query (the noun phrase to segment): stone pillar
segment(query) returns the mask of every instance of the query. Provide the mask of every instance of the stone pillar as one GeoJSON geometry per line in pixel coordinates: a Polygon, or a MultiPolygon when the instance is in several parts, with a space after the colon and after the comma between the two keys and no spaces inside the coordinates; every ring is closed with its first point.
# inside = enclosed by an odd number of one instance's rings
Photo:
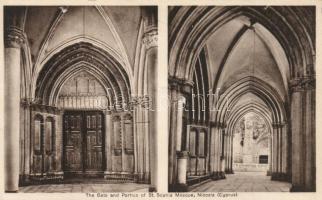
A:
{"type": "Polygon", "coordinates": [[[178,162],[177,160],[178,166],[178,183],[176,186],[176,191],[179,192],[186,192],[188,188],[187,183],[187,179],[186,181],[187,175],[187,168],[188,156],[188,152],[186,151],[181,151],[183,152],[178,152],[177,157],[178,155],[178,162]]]}
{"type": "Polygon", "coordinates": [[[21,152],[23,152],[23,156],[21,156],[22,169],[20,169],[21,176],[19,181],[19,185],[26,185],[29,183],[30,169],[30,122],[31,124],[30,118],[31,114],[30,103],[29,99],[26,98],[21,101],[21,107],[22,111],[21,118],[24,121],[21,121],[22,127],[20,127],[21,131],[21,133],[20,131],[21,136],[20,140],[24,144],[20,146],[21,152]]]}
{"type": "Polygon", "coordinates": [[[233,143],[232,139],[232,135],[230,134],[229,134],[227,139],[228,141],[227,150],[228,152],[226,160],[227,158],[227,169],[226,173],[228,174],[232,174],[233,173],[232,166],[232,141],[233,143]]]}
{"type": "Polygon", "coordinates": [[[111,111],[106,111],[104,112],[105,116],[105,157],[106,155],[105,164],[105,168],[104,175],[106,179],[108,175],[111,174],[112,170],[112,158],[111,135],[113,134],[112,131],[112,122],[111,111]]]}
{"type": "Polygon", "coordinates": [[[279,179],[277,178],[278,174],[278,164],[279,166],[278,158],[279,160],[278,149],[279,139],[278,134],[279,136],[279,130],[278,123],[276,122],[272,124],[273,126],[272,143],[272,153],[271,158],[272,164],[271,179],[274,180],[279,179]]]}
{"type": "Polygon", "coordinates": [[[316,157],[315,149],[316,151],[315,143],[316,139],[315,134],[315,101],[315,89],[311,88],[312,87],[307,87],[305,97],[306,97],[305,120],[305,124],[306,124],[304,132],[305,134],[304,136],[306,140],[305,141],[305,191],[315,191],[316,189],[316,157]]]}
{"type": "Polygon", "coordinates": [[[182,139],[181,140],[182,134],[183,126],[183,122],[182,118],[184,110],[183,106],[185,102],[186,96],[190,94],[192,86],[191,84],[181,79],[173,78],[169,78],[169,98],[170,98],[169,102],[170,106],[169,121],[169,159],[168,157],[169,163],[168,177],[169,183],[169,191],[177,191],[178,177],[178,164],[177,153],[181,151],[183,147],[181,143],[182,139]],[[180,133],[177,132],[180,131],[180,133]]]}
{"type": "Polygon", "coordinates": [[[62,169],[63,169],[62,165],[63,145],[63,134],[64,136],[63,129],[63,123],[64,125],[63,119],[63,110],[57,110],[56,115],[55,125],[56,131],[55,135],[56,141],[55,143],[56,147],[55,160],[56,158],[55,165],[55,174],[57,178],[63,179],[63,173],[62,169]]]}
{"type": "Polygon", "coordinates": [[[149,98],[150,102],[149,103],[148,113],[149,123],[149,140],[150,156],[151,178],[151,182],[150,191],[154,193],[157,189],[158,158],[157,151],[158,142],[156,141],[157,137],[157,107],[156,103],[157,87],[157,46],[158,36],[157,27],[152,26],[147,28],[147,29],[143,36],[142,40],[146,50],[146,58],[147,80],[147,86],[149,98]]]}
{"type": "MultiPolygon", "coordinates": [[[[176,176],[177,178],[177,161],[176,148],[177,140],[176,136],[177,136],[176,130],[177,132],[177,126],[182,126],[182,124],[178,124],[177,118],[178,114],[177,115],[178,109],[178,103],[179,89],[177,84],[175,83],[169,83],[169,98],[170,96],[169,102],[170,106],[169,125],[169,163],[168,176],[169,184],[173,186],[175,185],[177,181],[176,176]]],[[[171,190],[171,187],[168,189],[171,190]]]]}
{"type": "Polygon", "coordinates": [[[287,132],[288,128],[286,123],[283,123],[282,126],[282,146],[281,151],[282,149],[281,156],[281,160],[282,158],[281,165],[281,172],[283,175],[284,180],[287,180],[288,178],[287,172],[288,160],[288,134],[287,132]]]}
{"type": "Polygon", "coordinates": [[[277,123],[277,147],[276,151],[277,155],[277,160],[276,179],[279,180],[283,180],[282,167],[282,147],[283,143],[282,138],[282,127],[283,127],[281,123],[277,123]]]}
{"type": "Polygon", "coordinates": [[[20,124],[19,120],[20,110],[20,82],[21,46],[25,40],[25,36],[23,32],[19,29],[15,27],[10,27],[5,34],[5,87],[5,91],[4,95],[5,99],[5,127],[4,131],[5,139],[5,189],[6,192],[18,192],[19,176],[19,138],[20,124]]]}
{"type": "Polygon", "coordinates": [[[215,147],[216,147],[215,144],[215,130],[216,132],[215,122],[210,122],[210,135],[209,133],[210,139],[209,137],[210,141],[210,152],[209,150],[210,154],[209,156],[210,164],[210,171],[214,176],[215,170],[215,161],[216,163],[215,152],[216,154],[215,147]]]}
{"type": "Polygon", "coordinates": [[[291,98],[291,120],[292,142],[292,186],[291,191],[316,191],[315,162],[315,77],[301,77],[291,81],[291,89],[292,93],[291,98]]]}
{"type": "Polygon", "coordinates": [[[220,173],[219,177],[222,179],[225,178],[225,173],[226,157],[225,152],[226,146],[225,148],[226,142],[225,144],[226,139],[226,135],[225,130],[226,132],[226,126],[224,125],[220,132],[220,155],[221,153],[220,158],[220,168],[219,175],[220,173]]]}
{"type": "Polygon", "coordinates": [[[225,160],[225,168],[224,170],[226,174],[228,171],[229,161],[228,157],[229,159],[229,153],[228,151],[229,147],[228,149],[229,142],[229,138],[227,134],[225,134],[224,139],[225,139],[224,152],[225,150],[224,154],[226,159],[225,160]]]}
{"type": "Polygon", "coordinates": [[[149,138],[147,138],[146,129],[148,123],[148,119],[146,119],[146,109],[144,108],[140,105],[134,105],[134,114],[136,117],[134,118],[135,122],[135,126],[136,130],[134,131],[135,145],[136,163],[135,161],[136,166],[137,180],[140,183],[147,183],[149,182],[150,174],[148,173],[151,171],[146,169],[149,168],[149,163],[145,158],[148,153],[148,151],[146,154],[146,147],[149,145],[146,145],[147,141],[145,141],[149,138]]]}
{"type": "Polygon", "coordinates": [[[184,96],[180,96],[179,100],[178,98],[177,116],[177,120],[178,124],[181,124],[181,126],[177,126],[176,135],[177,133],[176,139],[177,137],[176,146],[176,151],[181,151],[182,149],[182,139],[183,121],[183,117],[184,107],[186,103],[186,100],[184,96]]]}
{"type": "Polygon", "coordinates": [[[271,176],[272,172],[272,165],[273,161],[272,157],[273,153],[273,147],[272,143],[273,133],[270,133],[268,142],[269,152],[270,150],[269,155],[269,168],[267,172],[267,176],[271,176]]]}
{"type": "Polygon", "coordinates": [[[233,174],[234,173],[233,168],[233,148],[234,140],[233,139],[234,137],[233,132],[230,136],[230,173],[233,174]]]}
{"type": "Polygon", "coordinates": [[[212,140],[213,140],[214,146],[213,144],[214,151],[214,155],[213,166],[214,164],[213,170],[213,174],[212,178],[213,180],[217,180],[219,179],[220,163],[220,141],[219,139],[220,131],[216,124],[212,129],[213,131],[212,136],[214,136],[212,140]]]}

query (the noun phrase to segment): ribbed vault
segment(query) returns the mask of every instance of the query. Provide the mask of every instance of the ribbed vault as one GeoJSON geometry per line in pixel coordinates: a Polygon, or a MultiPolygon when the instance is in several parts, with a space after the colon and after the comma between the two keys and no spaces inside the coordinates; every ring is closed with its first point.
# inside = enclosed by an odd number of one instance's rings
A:
{"type": "MultiPolygon", "coordinates": [[[[171,18],[169,31],[169,72],[170,76],[188,80],[192,80],[193,70],[197,57],[211,35],[221,28],[225,24],[230,21],[241,16],[245,16],[251,19],[254,24],[259,23],[274,35],[274,36],[281,45],[287,57],[289,64],[290,77],[294,78],[298,76],[313,73],[312,63],[314,62],[315,49],[312,39],[315,31],[304,25],[304,21],[309,20],[311,15],[306,15],[305,10],[298,7],[245,7],[190,7],[180,8],[176,7],[172,9],[170,15],[174,17],[171,18]]],[[[241,35],[247,28],[243,27],[234,41],[238,41],[238,35],[241,35]]]]}

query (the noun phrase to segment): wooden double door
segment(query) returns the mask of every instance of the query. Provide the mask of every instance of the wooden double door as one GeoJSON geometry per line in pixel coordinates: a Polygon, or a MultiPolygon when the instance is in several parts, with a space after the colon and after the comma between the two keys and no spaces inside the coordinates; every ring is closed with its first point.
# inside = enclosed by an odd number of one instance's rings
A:
{"type": "Polygon", "coordinates": [[[104,149],[104,126],[103,113],[100,111],[65,111],[63,118],[64,123],[63,128],[64,133],[63,148],[64,155],[63,156],[63,166],[66,176],[70,175],[75,176],[75,175],[86,176],[98,176],[102,175],[105,167],[104,164],[105,156],[104,149]]]}

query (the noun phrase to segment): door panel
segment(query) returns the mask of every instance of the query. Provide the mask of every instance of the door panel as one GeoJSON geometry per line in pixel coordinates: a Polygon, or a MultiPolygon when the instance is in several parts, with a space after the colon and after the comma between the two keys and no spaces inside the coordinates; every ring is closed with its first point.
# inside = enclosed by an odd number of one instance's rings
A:
{"type": "Polygon", "coordinates": [[[102,117],[100,113],[96,112],[88,112],[84,114],[87,121],[86,132],[86,156],[87,154],[86,163],[86,171],[99,171],[103,170],[102,161],[103,154],[102,137],[102,117]]]}
{"type": "Polygon", "coordinates": [[[186,146],[189,153],[188,172],[188,176],[199,176],[206,175],[207,173],[208,148],[207,129],[207,127],[195,125],[189,125],[187,129],[187,135],[186,146]]]}
{"type": "Polygon", "coordinates": [[[82,140],[82,131],[81,127],[82,121],[82,114],[78,112],[72,112],[74,113],[69,113],[65,115],[64,120],[65,142],[64,146],[65,154],[64,158],[65,170],[70,171],[81,172],[83,171],[82,140]]]}
{"type": "Polygon", "coordinates": [[[65,170],[68,172],[75,172],[79,173],[94,172],[102,171],[103,169],[103,129],[103,121],[102,113],[95,111],[73,111],[67,112],[64,116],[64,129],[65,133],[64,152],[65,152],[64,161],[65,170]]]}

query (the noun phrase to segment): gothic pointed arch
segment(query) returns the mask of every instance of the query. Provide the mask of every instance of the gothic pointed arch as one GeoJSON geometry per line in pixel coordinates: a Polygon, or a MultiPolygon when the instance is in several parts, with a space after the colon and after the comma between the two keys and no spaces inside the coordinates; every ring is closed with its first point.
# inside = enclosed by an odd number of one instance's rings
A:
{"type": "Polygon", "coordinates": [[[37,81],[37,85],[35,93],[36,98],[43,104],[54,106],[56,106],[59,93],[62,86],[69,78],[83,70],[95,77],[100,84],[104,87],[107,96],[112,104],[120,101],[123,102],[128,102],[131,94],[129,78],[122,66],[117,60],[105,51],[89,43],[81,42],[67,47],[56,54],[46,63],[43,69],[40,73],[37,81]]]}
{"type": "Polygon", "coordinates": [[[250,7],[246,6],[242,7],[212,7],[200,6],[198,7],[189,7],[172,9],[170,15],[174,16],[170,22],[169,43],[169,70],[170,76],[191,80],[193,75],[193,68],[200,51],[201,51],[209,37],[226,23],[241,16],[249,17],[255,23],[259,23],[273,34],[279,42],[286,53],[289,64],[289,69],[292,78],[301,76],[314,74],[314,58],[315,52],[314,27],[305,26],[303,21],[310,20],[310,15],[305,15],[305,10],[298,7],[290,7],[286,8],[278,7],[250,7]],[[282,18],[284,15],[289,17],[282,18]]]}

